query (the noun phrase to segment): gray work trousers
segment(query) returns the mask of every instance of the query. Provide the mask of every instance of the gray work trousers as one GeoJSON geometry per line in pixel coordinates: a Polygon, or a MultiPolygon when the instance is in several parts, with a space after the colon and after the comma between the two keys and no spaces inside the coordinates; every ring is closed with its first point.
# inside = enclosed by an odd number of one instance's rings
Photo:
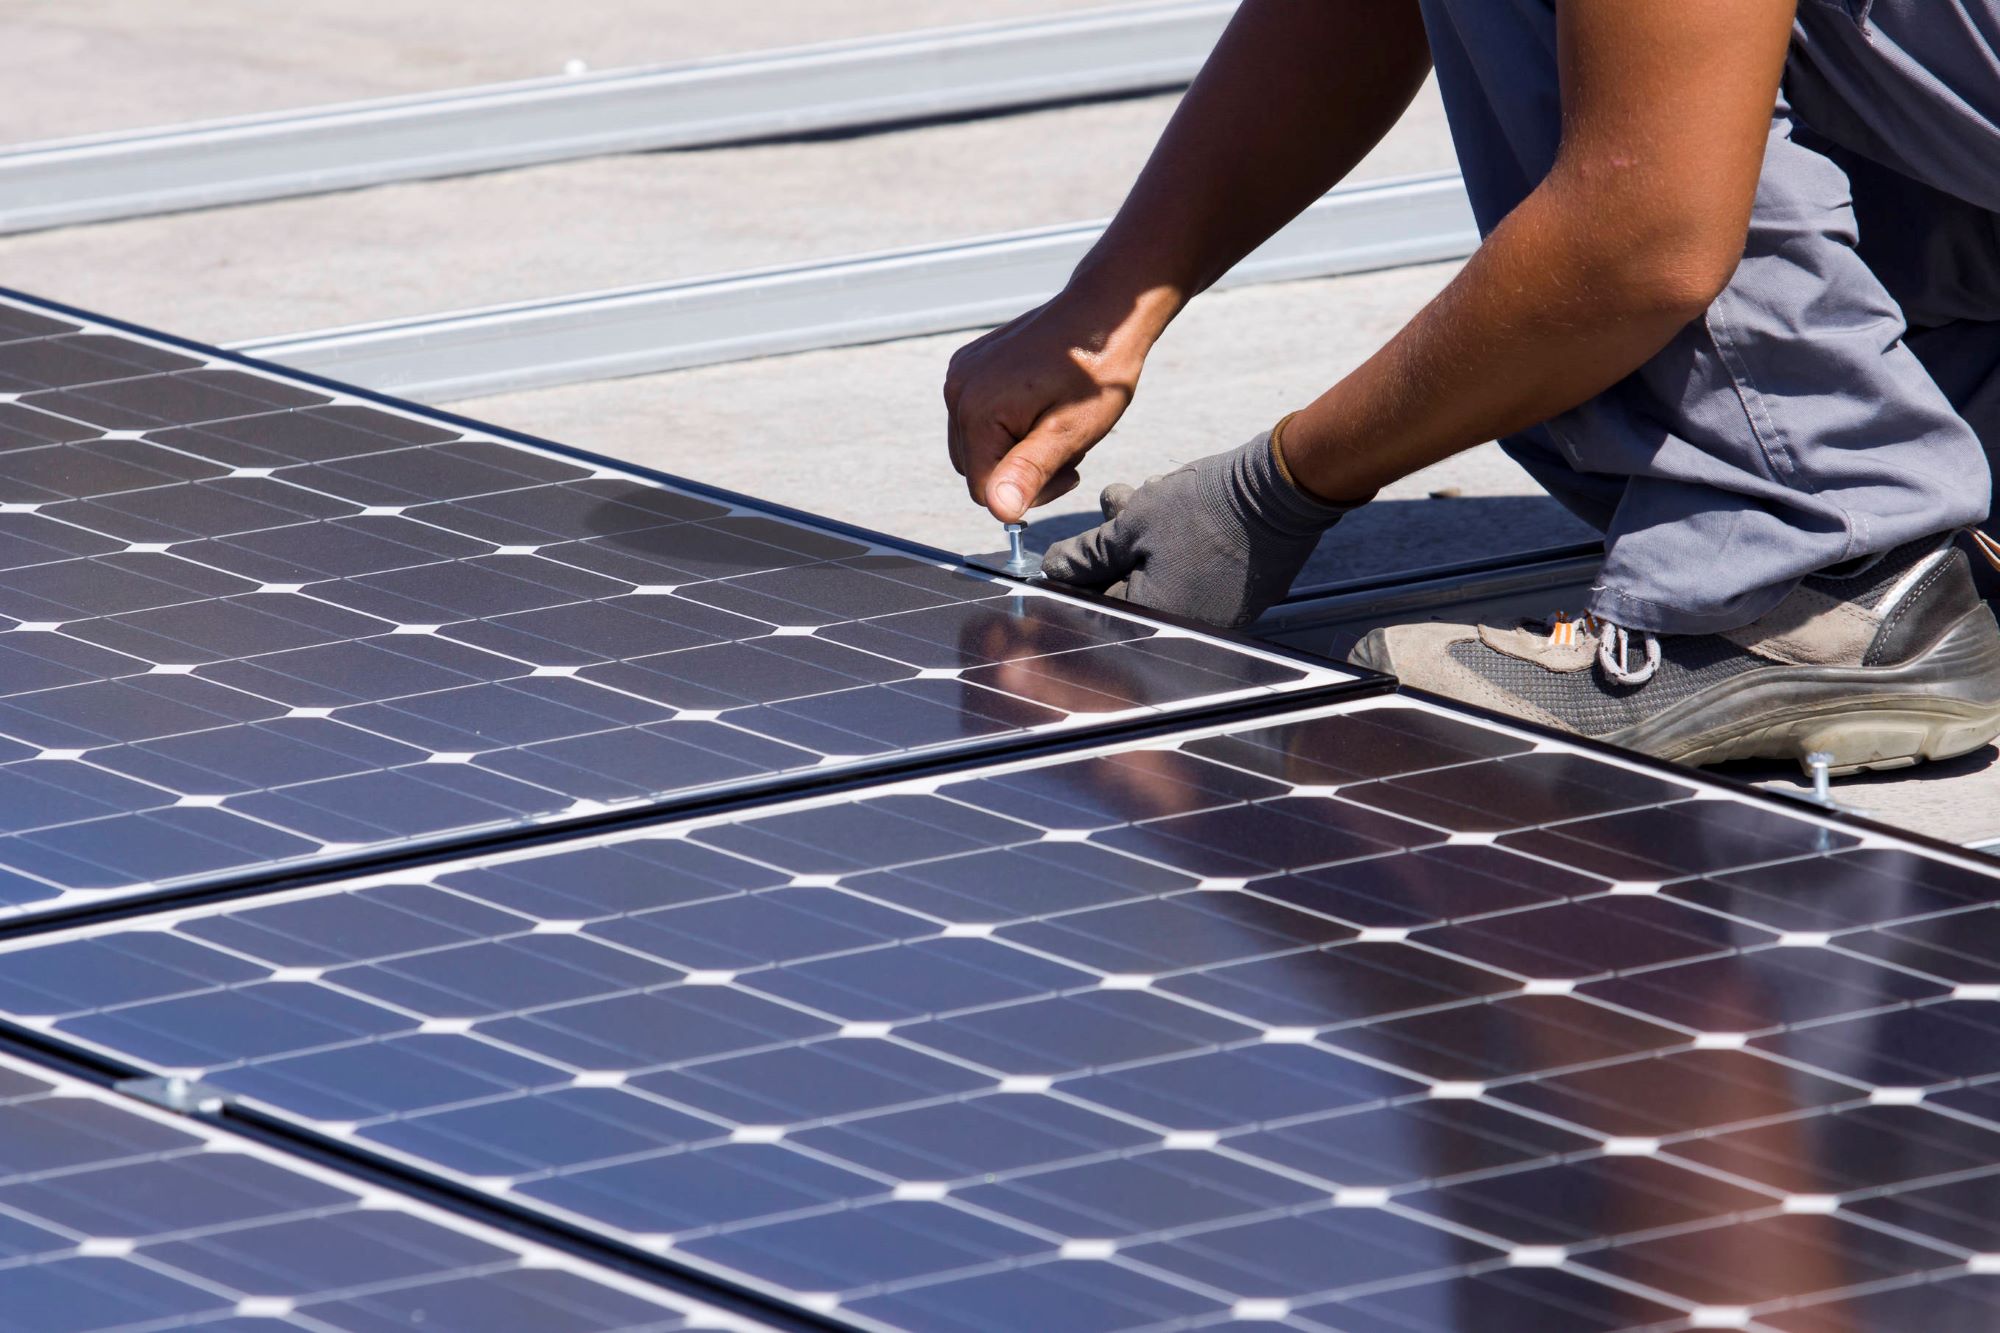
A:
{"type": "MultiPolygon", "coordinates": [[[[1801,0],[1783,96],[1776,107],[1744,260],[1722,296],[1648,364],[1594,401],[1502,443],[1561,502],[1607,535],[1607,559],[1590,610],[1629,629],[1698,634],[1743,626],[1777,604],[1804,575],[1987,517],[1992,490],[1990,454],[2000,457],[2000,0],[1801,0]]],[[[1561,136],[1554,0],[1421,0],[1451,128],[1481,230],[1490,231],[1552,169],[1561,136]]]]}

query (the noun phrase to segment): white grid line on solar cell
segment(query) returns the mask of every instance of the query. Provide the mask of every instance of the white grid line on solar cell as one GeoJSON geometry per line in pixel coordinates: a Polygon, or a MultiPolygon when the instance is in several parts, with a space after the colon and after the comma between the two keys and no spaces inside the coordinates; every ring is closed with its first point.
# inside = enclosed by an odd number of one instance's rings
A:
{"type": "MultiPolygon", "coordinates": [[[[1354,1327],[1367,1311],[1450,1289],[1556,1309],[1583,1296],[1653,1311],[1662,1327],[1731,1306],[1674,1266],[1682,1249],[1796,1249],[1818,1233],[1868,1282],[1963,1272],[1975,1250],[1868,1212],[1884,1197],[1994,1179],[1964,1145],[2000,1139],[2000,1106],[1950,1104],[2000,1077],[2000,1020],[1974,1020],[1946,979],[1842,944],[1889,921],[1905,930],[1992,914],[1994,871],[1638,764],[1386,698],[676,824],[283,894],[14,943],[4,951],[11,1011],[64,1040],[210,1080],[255,1104],[387,1156],[875,1327],[981,1327],[969,1311],[1072,1294],[1150,1312],[1110,1326],[1196,1328],[1282,1305],[1299,1327],[1354,1327]],[[1873,1185],[1795,1189],[1734,1147],[1775,1125],[1864,1129],[1946,1164],[1873,1185]],[[1902,1105],[1881,1105],[1882,1074],[1839,1060],[1828,1031],[1885,1017],[1947,1024],[1996,1046],[1991,1072],[1932,1070],[1902,1105]],[[1621,1190],[1644,1223],[1578,1236],[1564,1212],[1508,1211],[1508,1190],[1621,1190]],[[1802,945],[1760,878],[1844,875],[1860,887],[1805,906],[1861,916],[1802,945]],[[1718,994],[1714,974],[1754,988],[1790,977],[1767,1022],[1704,1027],[1677,997],[1718,994]],[[1727,1094],[1676,1130],[1641,1123],[1681,1085],[1727,1094]],[[116,971],[128,995],[31,1010],[23,987],[84,988],[116,971]],[[1286,1247],[1309,1243],[1317,1268],[1287,1270],[1286,1247]],[[1651,820],[1665,844],[1652,848],[1626,826],[1651,820]],[[1908,902],[1883,895],[1913,874],[1908,902]]],[[[1783,1294],[1830,1301],[1867,1282],[1783,1294]]]]}
{"type": "MultiPolygon", "coordinates": [[[[940,753],[1338,682],[1352,676],[1064,598],[586,460],[265,373],[62,315],[80,334],[0,329],[0,385],[13,366],[27,392],[0,394],[0,634],[0,782],[13,815],[0,842],[0,916],[62,908],[260,870],[764,785],[782,776],[854,768],[909,752],[940,753]],[[200,425],[154,424],[148,396],[185,405],[200,425]],[[35,374],[72,380],[71,387],[37,391],[35,374]]],[[[0,299],[0,318],[20,322],[35,306],[0,299]]]]}
{"type": "Polygon", "coordinates": [[[508,1309],[546,1329],[663,1333],[675,1329],[756,1329],[750,1321],[184,1117],[167,1113],[0,1051],[0,1234],[0,1326],[81,1333],[98,1328],[186,1327],[239,1315],[316,1333],[380,1327],[380,1321],[414,1316],[435,1333],[485,1333],[492,1325],[467,1321],[508,1309]],[[315,1282],[306,1274],[318,1265],[343,1277],[315,1282]]]}

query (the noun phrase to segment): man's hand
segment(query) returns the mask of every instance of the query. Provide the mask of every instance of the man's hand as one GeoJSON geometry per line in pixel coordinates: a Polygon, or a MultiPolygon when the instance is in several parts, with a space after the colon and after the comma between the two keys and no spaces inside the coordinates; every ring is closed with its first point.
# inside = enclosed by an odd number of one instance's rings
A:
{"type": "Polygon", "coordinates": [[[1216,48],[1189,90],[1120,211],[1054,301],[959,350],[945,383],[951,458],[973,497],[1003,522],[1021,521],[1027,509],[1060,496],[1078,484],[1074,465],[1110,430],[1130,402],[1147,351],[1179,310],[1340,179],[1381,139],[1416,95],[1430,64],[1418,0],[1242,0],[1216,48]]]}
{"type": "Polygon", "coordinates": [[[1112,429],[1132,399],[1145,354],[1137,339],[1121,335],[1114,322],[1095,320],[1063,296],[961,347],[951,360],[944,386],[951,462],[967,482],[969,494],[1003,522],[1021,522],[1027,510],[1061,497],[1078,484],[1077,461],[1112,429]]]}
{"type": "Polygon", "coordinates": [[[1354,506],[1324,504],[1299,489],[1283,475],[1268,431],[1236,450],[1203,458],[1136,488],[1114,484],[1100,497],[1106,524],[1052,546],[1043,558],[1046,577],[1226,627],[1246,625],[1286,593],[1323,533],[1354,506]]]}

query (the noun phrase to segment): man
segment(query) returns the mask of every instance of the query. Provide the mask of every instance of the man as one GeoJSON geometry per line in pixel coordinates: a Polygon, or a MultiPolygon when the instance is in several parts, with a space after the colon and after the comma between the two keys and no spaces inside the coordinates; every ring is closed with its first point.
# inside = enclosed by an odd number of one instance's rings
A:
{"type": "Polygon", "coordinates": [[[1053,301],[960,350],[946,382],[951,456],[975,498],[1005,522],[1070,490],[1081,457],[1112,428],[1134,392],[1147,351],[1186,302],[1348,172],[1397,120],[1434,65],[1485,243],[1450,284],[1368,363],[1249,444],[1102,497],[1106,525],[1050,548],[1049,576],[1224,625],[1244,625],[1285,591],[1324,530],[1395,478],[1495,437],[1565,505],[1604,531],[1608,553],[1585,618],[1507,628],[1427,624],[1375,632],[1354,656],[1417,687],[1687,762],[1832,752],[1837,773],[1970,752],[2000,734],[2000,629],[1977,596],[1953,531],[1985,519],[1991,491],[1987,450],[2000,451],[2000,0],[1245,0],[1107,233],[1053,301]]]}

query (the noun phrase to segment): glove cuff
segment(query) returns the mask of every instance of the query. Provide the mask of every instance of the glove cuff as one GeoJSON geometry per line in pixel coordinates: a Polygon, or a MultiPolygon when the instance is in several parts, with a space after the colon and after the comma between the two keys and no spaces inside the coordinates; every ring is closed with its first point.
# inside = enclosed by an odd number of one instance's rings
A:
{"type": "Polygon", "coordinates": [[[1310,536],[1325,531],[1359,505],[1330,505],[1308,494],[1289,477],[1277,448],[1277,437],[1285,424],[1282,420],[1274,430],[1265,432],[1238,449],[1231,457],[1229,473],[1240,522],[1262,525],[1288,536],[1310,536]]]}

